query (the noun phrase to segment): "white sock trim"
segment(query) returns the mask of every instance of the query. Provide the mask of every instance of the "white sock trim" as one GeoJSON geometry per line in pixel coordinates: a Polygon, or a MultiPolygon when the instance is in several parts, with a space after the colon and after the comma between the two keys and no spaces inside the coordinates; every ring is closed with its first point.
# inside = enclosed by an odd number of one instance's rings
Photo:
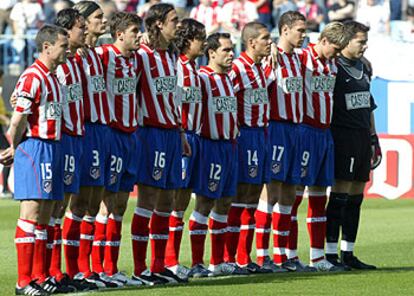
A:
{"type": "Polygon", "coordinates": [[[154,210],[153,214],[154,214],[161,217],[169,218],[171,214],[169,213],[171,212],[162,212],[155,210],[154,210]]]}
{"type": "Polygon", "coordinates": [[[337,254],[338,250],[337,247],[338,249],[338,244],[337,242],[331,243],[333,242],[327,242],[326,245],[326,254],[337,254]]]}
{"type": "Polygon", "coordinates": [[[109,217],[105,216],[98,214],[96,217],[95,221],[102,224],[107,224],[108,220],[108,218],[109,217]]]}
{"type": "Polygon", "coordinates": [[[205,216],[200,213],[196,211],[193,211],[190,217],[190,220],[197,222],[199,224],[207,225],[208,223],[208,216],[205,216]]]}
{"type": "Polygon", "coordinates": [[[87,215],[86,214],[83,218],[83,220],[89,223],[94,223],[95,221],[95,217],[87,215]]]}
{"type": "Polygon", "coordinates": [[[82,222],[82,218],[73,214],[72,212],[66,212],[65,215],[65,217],[74,221],[81,222],[82,222]]]}
{"type": "Polygon", "coordinates": [[[25,220],[18,219],[17,224],[18,227],[24,231],[28,233],[34,233],[35,231],[35,224],[24,221],[25,220]]]}
{"type": "Polygon", "coordinates": [[[146,218],[150,218],[152,215],[152,211],[150,210],[138,207],[136,207],[134,211],[135,214],[139,216],[145,217],[146,218]]]}
{"type": "Polygon", "coordinates": [[[278,203],[277,202],[273,208],[273,212],[274,212],[282,214],[289,215],[291,214],[292,206],[289,206],[281,205],[278,203]]]}
{"type": "Polygon", "coordinates": [[[117,215],[115,215],[111,213],[108,218],[109,219],[110,219],[114,220],[118,222],[122,222],[123,218],[123,216],[117,215]]]}
{"type": "Polygon", "coordinates": [[[210,216],[210,218],[218,222],[223,223],[227,223],[227,217],[229,216],[225,215],[222,215],[217,213],[213,211],[211,211],[210,216]]]}
{"type": "Polygon", "coordinates": [[[270,204],[262,200],[259,200],[258,207],[257,205],[257,210],[258,210],[264,213],[268,214],[272,213],[273,206],[270,204]]]}
{"type": "Polygon", "coordinates": [[[184,211],[173,211],[172,210],[171,215],[177,218],[183,218],[184,214],[184,211]]]}
{"type": "Polygon", "coordinates": [[[344,240],[341,240],[341,251],[352,252],[353,252],[354,248],[354,244],[356,243],[352,242],[348,242],[344,240]]]}

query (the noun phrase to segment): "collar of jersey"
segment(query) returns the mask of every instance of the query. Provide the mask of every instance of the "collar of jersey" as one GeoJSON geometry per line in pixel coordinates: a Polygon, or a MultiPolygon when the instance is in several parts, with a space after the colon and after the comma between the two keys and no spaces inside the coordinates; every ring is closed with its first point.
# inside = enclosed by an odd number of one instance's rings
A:
{"type": "Polygon", "coordinates": [[[51,74],[50,70],[38,59],[36,59],[35,63],[47,76],[51,74]]]}
{"type": "Polygon", "coordinates": [[[245,52],[242,52],[240,55],[240,57],[244,59],[247,63],[248,64],[251,66],[255,65],[255,63],[251,57],[245,52]]]}
{"type": "Polygon", "coordinates": [[[204,66],[200,68],[201,71],[206,73],[210,75],[216,74],[217,75],[221,75],[219,76],[225,75],[225,76],[229,74],[225,73],[218,73],[214,71],[211,67],[208,66],[204,66]]]}

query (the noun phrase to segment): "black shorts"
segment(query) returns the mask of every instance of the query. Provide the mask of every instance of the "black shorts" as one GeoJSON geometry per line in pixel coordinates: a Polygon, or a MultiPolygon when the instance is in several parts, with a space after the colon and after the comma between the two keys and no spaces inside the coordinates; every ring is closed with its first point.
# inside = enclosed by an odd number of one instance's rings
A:
{"type": "Polygon", "coordinates": [[[331,127],[332,134],[334,142],[335,160],[335,179],[350,181],[356,181],[365,182],[369,181],[370,170],[372,153],[371,146],[370,131],[366,129],[354,129],[335,127],[331,127]]]}

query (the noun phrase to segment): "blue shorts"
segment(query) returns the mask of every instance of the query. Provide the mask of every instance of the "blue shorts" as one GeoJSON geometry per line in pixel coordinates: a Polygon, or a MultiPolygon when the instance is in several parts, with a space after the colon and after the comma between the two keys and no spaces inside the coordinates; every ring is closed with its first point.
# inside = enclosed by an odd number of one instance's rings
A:
{"type": "Polygon", "coordinates": [[[113,192],[129,192],[133,191],[136,179],[138,162],[137,157],[137,139],[136,132],[131,133],[127,133],[111,128],[108,130],[110,147],[109,150],[110,156],[106,164],[109,172],[106,176],[105,186],[106,190],[113,192]]]}
{"type": "Polygon", "coordinates": [[[137,132],[138,138],[138,161],[139,165],[138,172],[137,183],[164,189],[177,189],[182,188],[182,146],[180,133],[178,129],[164,129],[152,127],[139,127],[137,132]]]}
{"type": "Polygon", "coordinates": [[[64,195],[63,182],[63,156],[61,148],[61,143],[57,141],[50,141],[33,138],[29,138],[18,145],[16,150],[14,160],[14,198],[17,200],[43,199],[48,200],[63,200],[64,195]]]}
{"type": "Polygon", "coordinates": [[[105,176],[109,171],[109,167],[105,167],[109,162],[110,157],[109,150],[110,143],[109,138],[109,127],[105,125],[88,123],[85,126],[85,135],[83,139],[83,155],[81,163],[81,179],[80,186],[105,186],[105,176]]]}
{"type": "Polygon", "coordinates": [[[300,171],[300,167],[294,167],[296,163],[295,160],[299,137],[298,136],[298,125],[296,124],[284,122],[270,121],[269,124],[269,157],[271,161],[270,174],[270,179],[295,185],[300,184],[300,179],[295,172],[300,171]]]}
{"type": "Polygon", "coordinates": [[[63,157],[64,175],[63,174],[64,192],[69,193],[79,194],[80,180],[81,161],[83,153],[83,138],[79,137],[71,136],[66,134],[62,134],[61,144],[63,157]]]}
{"type": "Polygon", "coordinates": [[[299,127],[299,146],[297,150],[297,155],[295,159],[298,163],[295,167],[300,166],[301,168],[300,172],[301,185],[308,186],[332,186],[334,179],[334,144],[330,129],[321,129],[302,124],[299,127]]]}
{"type": "Polygon", "coordinates": [[[193,180],[193,174],[194,162],[197,157],[199,157],[198,154],[198,145],[199,141],[195,138],[199,136],[197,135],[193,132],[186,132],[186,137],[188,142],[191,147],[191,155],[190,157],[184,156],[182,158],[182,179],[183,183],[182,188],[193,188],[194,183],[193,180]]]}
{"type": "Polygon", "coordinates": [[[199,140],[199,155],[202,156],[197,159],[194,168],[194,186],[193,190],[195,194],[214,199],[218,199],[224,197],[231,197],[235,196],[237,191],[238,169],[238,149],[236,143],[228,140],[220,141],[212,140],[200,137],[199,140]]]}
{"type": "Polygon", "coordinates": [[[252,128],[244,127],[240,129],[240,135],[238,139],[239,164],[238,177],[238,183],[259,184],[263,184],[269,182],[270,168],[270,163],[268,160],[268,138],[267,131],[263,128],[252,128]]]}

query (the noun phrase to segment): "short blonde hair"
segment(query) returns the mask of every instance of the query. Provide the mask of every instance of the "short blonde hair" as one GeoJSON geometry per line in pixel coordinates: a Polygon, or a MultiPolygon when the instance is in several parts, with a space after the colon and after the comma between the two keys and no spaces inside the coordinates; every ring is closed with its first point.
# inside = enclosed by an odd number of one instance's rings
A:
{"type": "Polygon", "coordinates": [[[349,42],[349,34],[347,34],[344,23],[334,21],[330,23],[325,26],[319,37],[319,40],[326,38],[328,42],[339,46],[343,49],[349,42]]]}

